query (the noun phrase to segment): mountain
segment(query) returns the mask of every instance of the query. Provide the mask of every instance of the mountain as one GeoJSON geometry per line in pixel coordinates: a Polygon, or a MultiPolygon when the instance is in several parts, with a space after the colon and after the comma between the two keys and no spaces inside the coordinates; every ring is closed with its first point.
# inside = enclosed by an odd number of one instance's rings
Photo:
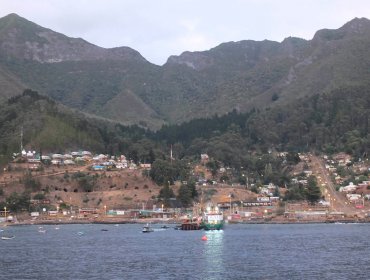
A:
{"type": "Polygon", "coordinates": [[[346,87],[369,86],[370,42],[370,21],[364,18],[356,18],[335,30],[324,29],[317,32],[312,40],[306,40],[290,37],[281,42],[265,41],[245,41],[224,43],[210,50],[201,52],[185,52],[179,56],[171,56],[164,66],[156,66],[145,60],[138,52],[127,47],[108,49],[95,46],[81,39],[71,38],[35,24],[13,14],[0,18],[0,100],[22,93],[24,88],[31,88],[68,106],[85,112],[126,124],[138,124],[144,127],[158,128],[165,123],[179,123],[193,119],[225,114],[232,111],[245,112],[252,110],[280,106],[286,106],[301,98],[330,92],[346,87]]]}
{"type": "Polygon", "coordinates": [[[326,92],[343,86],[367,83],[370,48],[370,21],[366,19],[355,19],[336,30],[321,30],[317,32],[312,40],[308,41],[297,38],[288,38],[280,43],[268,41],[259,42],[245,41],[225,43],[209,51],[192,53],[186,52],[177,57],[170,57],[165,67],[172,67],[176,65],[190,68],[210,84],[197,97],[205,112],[224,114],[234,108],[240,111],[273,106],[280,104],[284,105],[300,97],[326,92]]]}
{"type": "Polygon", "coordinates": [[[151,108],[136,94],[129,88],[137,88],[137,72],[140,77],[150,76],[156,67],[145,60],[138,52],[126,47],[107,49],[95,46],[81,39],[70,38],[64,35],[42,27],[13,14],[0,19],[0,82],[4,81],[7,86],[0,95],[4,99],[21,93],[26,88],[31,88],[69,106],[94,114],[128,123],[138,123],[146,119],[151,126],[158,126],[163,122],[151,108]]]}
{"type": "Polygon", "coordinates": [[[126,47],[107,49],[102,48],[89,43],[82,39],[78,38],[70,38],[64,35],[42,27],[14,14],[11,14],[0,19],[0,39],[2,43],[0,47],[2,54],[8,57],[13,57],[22,60],[27,60],[36,61],[42,63],[52,63],[68,61],[116,60],[127,61],[133,60],[136,61],[146,61],[138,52],[130,48],[126,47]]]}

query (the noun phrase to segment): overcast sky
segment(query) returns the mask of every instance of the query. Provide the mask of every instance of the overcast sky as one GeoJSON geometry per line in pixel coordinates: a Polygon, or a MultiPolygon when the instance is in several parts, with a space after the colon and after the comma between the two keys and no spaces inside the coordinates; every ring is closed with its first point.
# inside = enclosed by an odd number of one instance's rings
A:
{"type": "Polygon", "coordinates": [[[364,0],[0,0],[0,18],[10,13],[15,13],[42,26],[64,34],[71,37],[80,37],[96,45],[108,48],[112,47],[127,46],[139,51],[150,62],[161,65],[165,62],[170,55],[178,55],[185,51],[200,51],[212,48],[223,42],[245,40],[249,39],[258,41],[266,39],[280,42],[285,38],[291,36],[307,39],[311,39],[317,30],[325,28],[336,29],[357,16],[370,18],[370,0],[364,0]]]}

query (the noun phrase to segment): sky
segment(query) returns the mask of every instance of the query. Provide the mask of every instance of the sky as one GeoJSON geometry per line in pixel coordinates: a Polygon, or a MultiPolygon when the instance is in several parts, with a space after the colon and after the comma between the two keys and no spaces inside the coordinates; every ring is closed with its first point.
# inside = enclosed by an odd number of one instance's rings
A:
{"type": "Polygon", "coordinates": [[[107,48],[127,46],[139,51],[148,61],[158,65],[164,64],[170,55],[179,55],[185,51],[201,51],[208,50],[224,42],[247,40],[269,40],[281,42],[285,38],[291,36],[311,40],[317,30],[326,28],[335,30],[356,17],[363,17],[370,18],[370,0],[364,0],[0,0],[0,17],[15,13],[37,24],[72,37],[78,37],[96,45],[107,48]]]}

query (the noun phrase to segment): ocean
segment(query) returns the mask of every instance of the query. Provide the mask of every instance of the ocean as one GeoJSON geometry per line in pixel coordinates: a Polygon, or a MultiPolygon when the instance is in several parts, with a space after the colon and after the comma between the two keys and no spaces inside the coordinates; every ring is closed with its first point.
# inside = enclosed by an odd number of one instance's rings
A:
{"type": "Polygon", "coordinates": [[[225,225],[224,230],[211,232],[174,230],[172,225],[167,229],[162,229],[160,225],[153,224],[154,232],[148,233],[141,233],[143,225],[137,224],[123,224],[115,225],[90,224],[86,225],[47,225],[11,226],[4,228],[0,235],[15,235],[13,240],[0,240],[0,279],[157,279],[370,279],[370,224],[289,224],[285,225],[265,224],[251,224],[225,225]]]}

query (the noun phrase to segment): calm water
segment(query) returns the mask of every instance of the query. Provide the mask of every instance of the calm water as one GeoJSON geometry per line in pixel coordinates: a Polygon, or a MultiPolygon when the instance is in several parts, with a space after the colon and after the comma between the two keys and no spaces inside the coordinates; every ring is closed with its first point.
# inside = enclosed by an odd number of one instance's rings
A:
{"type": "Polygon", "coordinates": [[[154,225],[155,232],[147,234],[141,233],[142,225],[61,225],[59,231],[53,226],[43,226],[47,233],[39,233],[36,225],[30,226],[8,227],[0,235],[11,234],[17,236],[11,240],[0,240],[0,279],[370,279],[370,224],[318,224],[316,225],[227,225],[224,231],[215,232],[193,231],[179,231],[171,229],[160,229],[160,225],[154,225]],[[208,241],[202,241],[202,235],[207,235],[208,241]]]}

